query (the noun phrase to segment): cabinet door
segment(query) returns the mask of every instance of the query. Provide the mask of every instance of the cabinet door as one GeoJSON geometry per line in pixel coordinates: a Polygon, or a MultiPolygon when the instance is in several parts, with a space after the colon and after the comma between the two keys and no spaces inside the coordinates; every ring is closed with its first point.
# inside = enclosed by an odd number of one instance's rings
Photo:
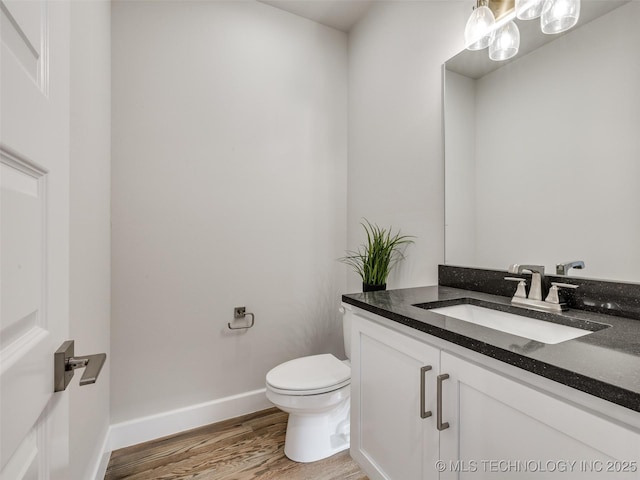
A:
{"type": "Polygon", "coordinates": [[[444,352],[441,356],[441,372],[450,376],[443,383],[443,421],[449,423],[449,428],[440,432],[441,479],[475,479],[561,478],[637,479],[640,459],[640,434],[606,419],[512,379],[496,373],[444,352]]]}
{"type": "Polygon", "coordinates": [[[439,477],[433,466],[438,457],[438,435],[435,425],[435,378],[439,369],[439,350],[428,345],[369,321],[353,315],[351,348],[352,352],[352,430],[351,455],[363,468],[372,480],[384,479],[393,480],[412,480],[433,479],[439,477]],[[425,412],[434,412],[430,416],[422,414],[422,406],[425,412]],[[424,402],[420,401],[424,392],[424,402]]]}

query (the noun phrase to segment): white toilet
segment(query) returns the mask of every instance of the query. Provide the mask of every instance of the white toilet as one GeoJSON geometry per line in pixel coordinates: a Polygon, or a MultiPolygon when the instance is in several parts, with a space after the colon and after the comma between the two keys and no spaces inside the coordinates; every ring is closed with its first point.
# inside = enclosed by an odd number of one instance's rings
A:
{"type": "MultiPolygon", "coordinates": [[[[286,457],[298,462],[310,462],[317,461],[349,448],[350,442],[350,390],[351,372],[349,360],[341,361],[329,353],[299,358],[280,364],[266,374],[266,396],[276,406],[289,414],[284,450],[286,457]]],[[[349,315],[344,315],[343,320],[344,343],[346,355],[350,359],[350,324],[349,315]]]]}

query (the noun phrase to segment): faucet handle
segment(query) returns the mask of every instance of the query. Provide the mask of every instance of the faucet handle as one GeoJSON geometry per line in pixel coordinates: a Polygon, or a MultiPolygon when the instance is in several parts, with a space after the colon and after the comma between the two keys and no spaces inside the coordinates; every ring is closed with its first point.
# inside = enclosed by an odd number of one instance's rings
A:
{"type": "Polygon", "coordinates": [[[552,286],[549,291],[549,293],[546,298],[545,302],[556,304],[560,304],[558,293],[559,288],[576,289],[580,286],[571,284],[556,282],[551,283],[552,286]]]}
{"type": "Polygon", "coordinates": [[[560,288],[576,289],[579,288],[579,285],[565,283],[559,282],[551,282],[552,286],[556,286],[560,288]]]}
{"type": "Polygon", "coordinates": [[[514,295],[514,297],[521,298],[527,298],[526,289],[526,280],[525,278],[513,277],[504,277],[505,280],[511,281],[515,281],[519,282],[516,291],[514,295]]]}

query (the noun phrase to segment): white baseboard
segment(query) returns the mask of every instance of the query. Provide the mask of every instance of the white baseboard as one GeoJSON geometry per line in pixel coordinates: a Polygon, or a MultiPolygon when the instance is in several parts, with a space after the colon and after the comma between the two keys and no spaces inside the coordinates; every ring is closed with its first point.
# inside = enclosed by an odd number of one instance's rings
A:
{"type": "Polygon", "coordinates": [[[105,450],[107,454],[114,450],[141,443],[183,431],[251,413],[269,408],[273,406],[266,398],[265,388],[247,392],[199,404],[111,425],[109,431],[109,440],[105,450]]]}

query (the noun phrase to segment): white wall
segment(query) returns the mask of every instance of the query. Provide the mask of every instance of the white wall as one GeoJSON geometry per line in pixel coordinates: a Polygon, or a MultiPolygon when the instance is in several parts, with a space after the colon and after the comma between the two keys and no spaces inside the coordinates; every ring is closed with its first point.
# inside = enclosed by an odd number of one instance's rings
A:
{"type": "Polygon", "coordinates": [[[75,339],[75,354],[82,355],[107,352],[107,361],[96,384],[80,387],[78,383],[82,370],[77,372],[70,387],[70,480],[85,480],[93,478],[95,468],[101,461],[102,450],[109,424],[110,350],[110,109],[110,1],[91,1],[87,2],[71,2],[71,67],[70,180],[70,338],[75,339]]]}
{"type": "Polygon", "coordinates": [[[258,2],[115,2],[112,8],[113,254],[112,383],[111,408],[114,423],[262,388],[266,372],[280,362],[303,355],[325,352],[343,355],[339,300],[345,290],[346,268],[335,260],[342,255],[346,243],[347,35],[258,2]],[[234,307],[244,305],[256,315],[255,327],[243,334],[227,330],[234,307]]]}
{"type": "MultiPolygon", "coordinates": [[[[353,249],[362,243],[363,235],[359,223],[363,217],[382,226],[391,226],[418,238],[406,251],[406,259],[390,277],[388,288],[437,284],[437,264],[444,260],[444,185],[442,113],[442,63],[463,48],[463,29],[473,1],[416,1],[376,2],[367,15],[349,34],[349,173],[348,196],[348,248],[353,249]]],[[[356,273],[349,273],[349,290],[357,291],[362,287],[356,273]]]]}
{"type": "Polygon", "coordinates": [[[548,271],[554,271],[557,262],[584,259],[586,267],[581,276],[637,281],[640,264],[640,219],[636,212],[640,197],[637,181],[640,176],[639,110],[640,100],[640,64],[638,60],[640,4],[636,0],[559,38],[530,54],[477,80],[476,115],[476,250],[476,261],[469,262],[447,255],[447,262],[503,269],[512,263],[544,263],[548,271]]]}

